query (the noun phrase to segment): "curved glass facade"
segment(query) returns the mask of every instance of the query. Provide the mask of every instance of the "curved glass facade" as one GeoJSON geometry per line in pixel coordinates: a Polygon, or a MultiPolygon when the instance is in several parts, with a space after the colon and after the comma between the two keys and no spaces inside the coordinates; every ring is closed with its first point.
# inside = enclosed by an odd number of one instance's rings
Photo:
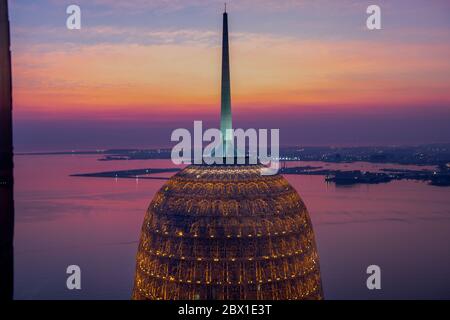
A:
{"type": "Polygon", "coordinates": [[[226,300],[265,299],[269,300],[288,299],[319,299],[323,297],[318,256],[311,222],[306,207],[298,194],[281,175],[261,176],[261,165],[212,166],[193,165],[184,169],[168,181],[155,196],[149,207],[143,224],[137,259],[135,282],[133,293],[133,299],[221,299],[226,300]]]}

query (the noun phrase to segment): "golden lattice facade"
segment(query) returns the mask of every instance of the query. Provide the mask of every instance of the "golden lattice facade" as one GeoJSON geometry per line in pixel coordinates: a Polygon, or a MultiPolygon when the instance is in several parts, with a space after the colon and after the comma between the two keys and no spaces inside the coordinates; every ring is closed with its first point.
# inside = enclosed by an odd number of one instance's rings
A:
{"type": "Polygon", "coordinates": [[[138,251],[133,299],[233,299],[237,300],[252,299],[280,300],[291,299],[319,299],[323,297],[318,256],[312,226],[306,207],[297,192],[282,175],[264,176],[260,174],[261,165],[219,166],[191,165],[177,174],[167,182],[155,196],[149,207],[145,217],[138,251]]]}

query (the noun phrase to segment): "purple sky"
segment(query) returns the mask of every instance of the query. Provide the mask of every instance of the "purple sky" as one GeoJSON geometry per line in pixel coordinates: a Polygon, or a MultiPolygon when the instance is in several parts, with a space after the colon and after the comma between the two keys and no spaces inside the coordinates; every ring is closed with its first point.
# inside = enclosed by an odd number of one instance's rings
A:
{"type": "MultiPolygon", "coordinates": [[[[282,145],[384,145],[450,142],[450,2],[441,0],[353,1],[242,0],[229,2],[231,46],[232,101],[235,128],[280,128],[282,145]],[[369,4],[379,4],[382,9],[382,31],[368,31],[365,27],[366,9],[369,4]]],[[[220,41],[222,1],[200,0],[140,0],[121,2],[109,0],[78,0],[82,10],[82,31],[68,31],[65,27],[66,1],[42,0],[35,1],[15,0],[10,7],[14,69],[15,135],[16,151],[69,150],[138,147],[171,147],[170,134],[176,128],[192,128],[194,120],[204,120],[205,126],[217,127],[220,107],[220,41]]]]}

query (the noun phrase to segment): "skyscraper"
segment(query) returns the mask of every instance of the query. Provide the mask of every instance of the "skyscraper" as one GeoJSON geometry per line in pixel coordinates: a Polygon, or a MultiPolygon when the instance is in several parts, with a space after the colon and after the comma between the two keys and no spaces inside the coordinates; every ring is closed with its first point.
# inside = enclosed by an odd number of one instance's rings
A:
{"type": "MultiPolygon", "coordinates": [[[[141,232],[141,236],[136,261],[136,272],[132,298],[142,300],[150,299],[203,300],[207,299],[230,300],[253,300],[323,299],[319,261],[311,222],[305,205],[295,190],[284,177],[278,174],[271,176],[261,175],[262,165],[189,165],[169,180],[156,194],[147,210],[141,232]]],[[[231,129],[230,79],[229,74],[227,13],[224,13],[221,122],[221,129],[231,129]]]]}
{"type": "Polygon", "coordinates": [[[11,68],[10,38],[7,0],[0,0],[0,299],[11,299],[13,295],[13,242],[14,220],[13,183],[13,152],[12,129],[12,91],[11,68]]]}

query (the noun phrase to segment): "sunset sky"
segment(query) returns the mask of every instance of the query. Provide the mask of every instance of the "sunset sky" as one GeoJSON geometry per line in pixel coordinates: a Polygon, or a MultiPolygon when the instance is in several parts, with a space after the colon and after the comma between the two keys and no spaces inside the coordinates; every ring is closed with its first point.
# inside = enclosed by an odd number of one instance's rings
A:
{"type": "MultiPolygon", "coordinates": [[[[413,144],[450,141],[450,2],[445,0],[397,0],[393,1],[333,0],[228,0],[231,54],[232,105],[235,127],[281,128],[281,145],[374,145],[413,144]],[[382,9],[382,30],[370,31],[366,28],[366,7],[377,3],[382,9]]],[[[105,0],[15,0],[10,2],[10,15],[12,34],[16,151],[91,149],[123,147],[171,147],[170,132],[178,127],[191,128],[194,120],[204,120],[207,126],[218,127],[220,106],[220,55],[223,0],[134,0],[127,1],[105,0]],[[77,3],[82,9],[82,30],[66,30],[66,6],[77,3]]]]}

